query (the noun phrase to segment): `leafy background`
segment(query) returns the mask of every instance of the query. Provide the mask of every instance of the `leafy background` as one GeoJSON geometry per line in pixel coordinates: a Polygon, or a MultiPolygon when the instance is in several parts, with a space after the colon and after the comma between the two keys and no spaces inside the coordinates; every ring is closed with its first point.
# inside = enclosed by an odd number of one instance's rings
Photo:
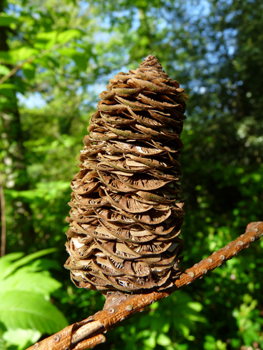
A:
{"type": "MultiPolygon", "coordinates": [[[[178,81],[189,95],[188,115],[182,136],[185,147],[181,160],[182,166],[186,216],[182,231],[185,242],[183,268],[193,264],[241,234],[249,222],[262,220],[263,180],[263,124],[262,120],[263,100],[262,88],[263,74],[263,4],[261,0],[183,0],[133,0],[98,1],[92,0],[0,0],[0,80],[19,64],[23,67],[0,85],[0,171],[4,190],[7,233],[6,255],[0,259],[0,349],[21,349],[71,323],[85,318],[102,308],[103,300],[99,293],[76,289],[70,281],[68,272],[62,267],[67,257],[64,247],[66,226],[64,219],[69,212],[70,182],[77,170],[77,158],[89,121],[98,101],[98,95],[117,72],[136,68],[144,57],[150,54],[157,56],[167,73],[178,81]],[[28,312],[35,305],[40,306],[39,319],[28,312]],[[22,304],[27,311],[22,316],[17,310],[22,304]],[[56,319],[59,324],[53,324],[50,320],[56,319]]],[[[130,319],[107,335],[107,343],[97,347],[101,349],[186,350],[263,349],[263,270],[261,241],[213,272],[206,278],[191,285],[130,319]]]]}

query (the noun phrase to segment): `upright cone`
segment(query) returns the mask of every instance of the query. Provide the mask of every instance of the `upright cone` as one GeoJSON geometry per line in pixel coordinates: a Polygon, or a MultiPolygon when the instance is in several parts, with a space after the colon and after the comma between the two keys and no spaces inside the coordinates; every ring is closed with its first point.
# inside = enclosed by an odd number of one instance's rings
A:
{"type": "Polygon", "coordinates": [[[178,161],[183,144],[180,138],[183,124],[186,96],[183,89],[165,73],[155,56],[148,56],[137,70],[131,70],[128,74],[121,72],[111,79],[106,91],[102,92],[96,113],[92,115],[89,129],[90,134],[84,137],[84,147],[79,158],[81,171],[71,180],[72,194],[70,217],[66,218],[70,225],[66,247],[70,256],[64,266],[71,271],[71,278],[76,286],[100,291],[105,294],[110,291],[133,292],[141,292],[155,289],[162,290],[170,287],[179,274],[180,253],[182,249],[182,240],[179,236],[184,214],[180,193],[180,170],[178,161]]]}

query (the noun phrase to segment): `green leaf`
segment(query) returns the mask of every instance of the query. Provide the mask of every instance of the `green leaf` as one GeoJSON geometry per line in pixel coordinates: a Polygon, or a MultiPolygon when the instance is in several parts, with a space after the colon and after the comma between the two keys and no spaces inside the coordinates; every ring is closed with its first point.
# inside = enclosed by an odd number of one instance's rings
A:
{"type": "Polygon", "coordinates": [[[3,61],[7,63],[10,63],[12,60],[10,55],[9,52],[4,51],[0,51],[0,61],[3,61]]]}
{"type": "Polygon", "coordinates": [[[156,346],[156,331],[152,331],[154,332],[151,332],[149,337],[143,341],[145,345],[147,345],[149,347],[154,349],[156,346]]]}
{"type": "Polygon", "coordinates": [[[6,263],[11,264],[11,262],[20,258],[25,254],[22,252],[14,252],[16,253],[11,253],[7,254],[0,258],[0,271],[2,269],[2,265],[1,265],[2,263],[6,263]]]}
{"type": "Polygon", "coordinates": [[[73,48],[63,47],[61,48],[60,48],[56,51],[59,52],[62,56],[66,56],[71,58],[75,55],[79,53],[73,48]]]}
{"type": "Polygon", "coordinates": [[[53,292],[61,287],[61,283],[49,276],[44,274],[43,272],[39,272],[35,273],[30,271],[31,266],[27,266],[21,268],[16,272],[10,276],[0,282],[0,289],[1,293],[14,290],[19,291],[17,290],[24,291],[30,291],[42,294],[47,297],[53,292]]]}
{"type": "Polygon", "coordinates": [[[36,67],[34,64],[26,63],[25,65],[24,63],[22,70],[23,68],[23,72],[25,76],[28,80],[32,80],[35,77],[36,67]]]}
{"type": "Polygon", "coordinates": [[[9,27],[12,23],[16,23],[18,20],[18,19],[12,16],[8,15],[4,13],[0,13],[0,27],[9,27]]]}
{"type": "Polygon", "coordinates": [[[19,48],[11,50],[9,52],[10,57],[13,63],[17,65],[18,61],[24,61],[33,56],[35,56],[39,54],[39,50],[29,47],[23,46],[19,48]]]}
{"type": "Polygon", "coordinates": [[[196,302],[188,302],[187,305],[188,307],[198,312],[200,312],[203,308],[203,307],[200,303],[196,302]]]}
{"type": "Polygon", "coordinates": [[[157,338],[156,343],[162,346],[167,346],[171,344],[171,340],[170,339],[167,335],[163,334],[159,334],[159,336],[157,338]]]}
{"type": "Polygon", "coordinates": [[[7,328],[5,326],[1,321],[0,323],[0,339],[1,339],[4,332],[6,332],[7,328]]]}
{"type": "Polygon", "coordinates": [[[36,39],[40,39],[45,41],[47,42],[51,40],[53,40],[57,37],[58,33],[57,31],[52,31],[48,32],[40,32],[36,34],[36,39]]]}
{"type": "Polygon", "coordinates": [[[179,327],[180,327],[182,331],[184,336],[187,340],[192,341],[194,340],[194,336],[190,335],[190,331],[189,327],[182,323],[180,323],[179,327]]]}
{"type": "Polygon", "coordinates": [[[15,97],[15,86],[12,84],[1,84],[0,87],[0,94],[11,99],[14,99],[15,97]]]}
{"type": "Polygon", "coordinates": [[[87,65],[88,61],[87,56],[84,52],[79,52],[75,50],[77,49],[71,48],[61,48],[57,50],[62,56],[72,58],[75,62],[78,68],[85,71],[87,69],[87,65]]]}
{"type": "MultiPolygon", "coordinates": [[[[1,268],[2,260],[6,261],[10,261],[8,255],[1,258],[0,259],[0,280],[1,280],[12,274],[16,269],[32,261],[33,260],[45,255],[55,252],[58,249],[54,248],[50,248],[48,249],[42,250],[31,254],[26,256],[11,264],[4,269],[1,268]]],[[[20,253],[13,253],[16,254],[22,254],[20,253]]],[[[12,255],[11,259],[12,259],[14,255],[12,255]]]]}
{"type": "Polygon", "coordinates": [[[7,75],[10,71],[10,69],[3,65],[0,65],[0,74],[5,75],[7,75]]]}
{"type": "Polygon", "coordinates": [[[34,43],[34,47],[41,49],[45,49],[47,50],[51,48],[54,46],[57,40],[58,32],[56,31],[50,31],[52,32],[37,33],[34,43]]]}
{"type": "Polygon", "coordinates": [[[3,276],[3,272],[12,265],[13,261],[18,259],[22,257],[25,254],[21,252],[16,252],[18,253],[11,253],[4,256],[0,258],[0,281],[4,278],[3,276]],[[2,271],[2,276],[1,274],[2,271]]]}
{"type": "Polygon", "coordinates": [[[42,258],[36,260],[31,263],[30,264],[30,271],[36,272],[39,271],[48,270],[53,269],[59,271],[61,270],[61,264],[56,260],[54,260],[46,258],[42,258]]]}
{"type": "Polygon", "coordinates": [[[80,53],[81,54],[75,55],[73,56],[73,60],[74,60],[76,64],[79,69],[85,71],[87,68],[87,61],[88,63],[87,59],[84,54],[80,53]]]}
{"type": "Polygon", "coordinates": [[[22,87],[14,84],[6,83],[4,83],[0,85],[0,93],[6,96],[12,97],[15,96],[15,92],[17,91],[21,93],[22,95],[24,92],[24,91],[22,87]]]}
{"type": "Polygon", "coordinates": [[[31,329],[36,330],[42,333],[47,333],[49,334],[54,333],[67,326],[67,322],[63,314],[52,304],[44,299],[42,294],[25,291],[9,291],[5,293],[0,292],[0,321],[9,329],[21,328],[24,329],[31,329]]]}
{"type": "Polygon", "coordinates": [[[60,66],[58,61],[53,58],[53,57],[47,55],[42,57],[41,56],[38,60],[38,63],[44,67],[48,69],[53,69],[54,67],[59,68],[59,66],[60,66]]]}
{"type": "Polygon", "coordinates": [[[82,33],[80,30],[74,29],[69,29],[71,30],[67,30],[59,34],[57,39],[58,43],[64,44],[70,41],[71,39],[80,37],[82,33]]]}
{"type": "Polygon", "coordinates": [[[17,346],[17,350],[22,350],[28,347],[32,344],[38,341],[38,340],[41,336],[40,332],[35,330],[29,329],[15,328],[17,329],[8,329],[8,331],[3,334],[3,339],[9,343],[10,344],[17,346]]]}
{"type": "Polygon", "coordinates": [[[17,86],[13,84],[9,84],[7,83],[5,84],[1,84],[0,86],[0,90],[4,90],[4,89],[8,90],[13,89],[11,90],[17,89],[17,86]]]}
{"type": "Polygon", "coordinates": [[[9,346],[5,343],[7,342],[3,339],[3,333],[4,333],[3,329],[4,325],[0,322],[0,350],[7,350],[7,346],[9,346]]]}

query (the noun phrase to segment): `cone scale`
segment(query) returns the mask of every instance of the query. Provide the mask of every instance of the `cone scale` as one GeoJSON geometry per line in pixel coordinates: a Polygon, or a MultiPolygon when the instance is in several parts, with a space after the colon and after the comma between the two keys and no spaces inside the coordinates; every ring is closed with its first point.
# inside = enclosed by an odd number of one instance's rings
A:
{"type": "Polygon", "coordinates": [[[183,144],[180,138],[183,126],[186,96],[183,89],[165,73],[155,56],[148,56],[136,70],[117,74],[107,87],[107,91],[101,93],[97,111],[92,115],[88,132],[84,139],[84,147],[79,157],[81,169],[71,182],[72,194],[70,216],[66,219],[71,227],[67,232],[68,241],[66,245],[69,257],[64,267],[70,270],[72,280],[77,287],[98,290],[105,294],[116,291],[124,293],[140,293],[154,289],[165,290],[171,286],[180,273],[179,266],[182,247],[182,240],[179,236],[184,214],[180,186],[180,169],[179,158],[183,144]]]}

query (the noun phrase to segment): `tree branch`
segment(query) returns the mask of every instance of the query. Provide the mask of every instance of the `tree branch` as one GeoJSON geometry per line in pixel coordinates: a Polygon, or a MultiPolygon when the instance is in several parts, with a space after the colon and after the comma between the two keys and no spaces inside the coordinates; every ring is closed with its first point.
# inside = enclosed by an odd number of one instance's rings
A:
{"type": "Polygon", "coordinates": [[[34,56],[32,56],[15,66],[11,69],[9,73],[4,76],[0,79],[0,85],[4,83],[7,80],[18,72],[24,65],[28,63],[32,63],[35,59],[39,59],[52,52],[59,48],[64,46],[64,44],[57,44],[52,47],[52,48],[45,50],[43,50],[38,54],[34,56]]]}
{"type": "Polygon", "coordinates": [[[26,63],[30,63],[35,59],[35,55],[34,57],[31,57],[24,61],[19,64],[11,69],[9,73],[4,76],[0,79],[0,85],[2,84],[11,77],[15,74],[16,74],[18,70],[20,70],[26,63]]]}
{"type": "Polygon", "coordinates": [[[210,271],[221,265],[224,262],[230,259],[243,249],[248,248],[251,243],[259,239],[263,234],[263,222],[255,222],[248,225],[245,233],[218,251],[213,253],[210,257],[202,260],[189,269],[185,270],[175,282],[173,287],[168,290],[162,291],[154,291],[146,294],[126,295],[119,293],[114,293],[107,299],[103,310],[95,314],[80,322],[77,322],[67,327],[55,334],[28,348],[27,350],[84,350],[88,348],[92,348],[98,344],[106,341],[105,336],[100,333],[105,333],[110,329],[114,328],[117,324],[126,319],[136,312],[143,311],[146,307],[163,298],[167,297],[173,292],[184,287],[192,282],[205,276],[210,271]]]}

